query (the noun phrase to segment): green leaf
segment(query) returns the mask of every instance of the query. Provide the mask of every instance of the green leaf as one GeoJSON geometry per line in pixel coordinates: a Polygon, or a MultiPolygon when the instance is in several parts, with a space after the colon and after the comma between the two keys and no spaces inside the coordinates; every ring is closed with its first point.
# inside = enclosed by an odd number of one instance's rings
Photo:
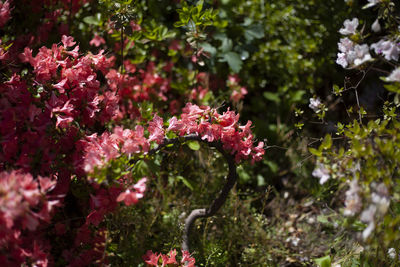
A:
{"type": "Polygon", "coordinates": [[[89,16],[87,17],[86,17],[82,20],[86,23],[90,25],[100,25],[100,19],[97,17],[93,16],[89,16]]]}
{"type": "Polygon", "coordinates": [[[220,51],[224,53],[229,51],[232,50],[232,46],[233,46],[232,40],[228,38],[225,35],[223,38],[222,36],[220,40],[222,41],[221,47],[220,45],[219,49],[222,50],[220,51]]]}
{"type": "Polygon", "coordinates": [[[331,257],[328,255],[323,257],[315,259],[314,260],[315,262],[318,266],[323,267],[330,267],[331,265],[331,257]]]}
{"type": "Polygon", "coordinates": [[[330,134],[327,134],[324,139],[320,146],[320,150],[324,150],[329,149],[332,145],[332,139],[330,134]]]}
{"type": "Polygon", "coordinates": [[[210,56],[215,56],[217,52],[217,49],[213,46],[210,44],[206,42],[200,44],[200,47],[203,48],[204,51],[209,53],[212,55],[210,56]]]}
{"type": "Polygon", "coordinates": [[[264,92],[263,95],[266,99],[274,102],[278,104],[281,102],[279,101],[281,101],[278,93],[268,92],[264,92]]]}
{"type": "Polygon", "coordinates": [[[189,147],[191,149],[195,151],[199,150],[200,149],[200,145],[198,141],[188,141],[187,144],[189,147]]]}
{"type": "Polygon", "coordinates": [[[184,184],[186,186],[191,190],[193,191],[194,188],[193,187],[189,181],[185,178],[182,176],[179,176],[175,177],[179,180],[181,180],[184,184]]]}
{"type": "Polygon", "coordinates": [[[291,94],[290,100],[293,102],[298,102],[302,100],[303,98],[303,94],[304,96],[306,92],[304,91],[306,90],[298,90],[291,94]]]}
{"type": "Polygon", "coordinates": [[[233,52],[229,52],[225,54],[224,53],[224,58],[228,63],[228,64],[232,70],[232,71],[236,73],[240,71],[242,66],[242,61],[237,53],[233,52]]]}
{"type": "Polygon", "coordinates": [[[244,31],[244,35],[246,39],[246,40],[251,41],[254,39],[260,39],[264,37],[264,30],[262,26],[263,25],[253,25],[244,31]]]}
{"type": "Polygon", "coordinates": [[[309,148],[309,152],[316,156],[320,156],[318,157],[322,156],[322,151],[320,151],[314,148],[309,148]]]}

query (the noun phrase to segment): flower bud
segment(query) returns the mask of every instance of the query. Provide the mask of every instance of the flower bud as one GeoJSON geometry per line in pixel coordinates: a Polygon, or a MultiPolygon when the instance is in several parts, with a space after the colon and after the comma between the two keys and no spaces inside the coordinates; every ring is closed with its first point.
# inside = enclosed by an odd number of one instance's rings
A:
{"type": "Polygon", "coordinates": [[[373,24],[372,23],[371,30],[374,32],[379,32],[381,31],[381,27],[379,23],[379,21],[377,18],[373,24]]]}

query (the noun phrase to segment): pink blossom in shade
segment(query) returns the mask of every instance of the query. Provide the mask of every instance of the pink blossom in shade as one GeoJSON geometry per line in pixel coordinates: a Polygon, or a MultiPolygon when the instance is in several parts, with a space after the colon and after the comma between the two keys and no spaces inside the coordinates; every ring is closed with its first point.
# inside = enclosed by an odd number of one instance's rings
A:
{"type": "Polygon", "coordinates": [[[230,86],[238,84],[240,80],[237,74],[233,75],[229,75],[228,78],[228,85],[230,85],[230,86]]]}
{"type": "MultiPolygon", "coordinates": [[[[51,116],[52,118],[54,114],[58,114],[60,113],[64,115],[72,115],[75,108],[73,104],[72,105],[71,100],[67,100],[62,107],[58,106],[52,108],[51,111],[51,116]]],[[[55,100],[57,101],[56,103],[59,101],[55,100]]]]}
{"type": "Polygon", "coordinates": [[[178,113],[179,103],[177,100],[172,100],[169,105],[169,112],[173,115],[178,113]]]}
{"type": "Polygon", "coordinates": [[[56,127],[63,128],[67,128],[74,119],[73,118],[73,117],[61,115],[57,115],[57,118],[56,127]]]}
{"type": "Polygon", "coordinates": [[[130,60],[125,60],[124,63],[125,70],[129,73],[135,73],[136,71],[136,65],[131,63],[130,60]]]}
{"type": "Polygon", "coordinates": [[[252,163],[253,165],[255,161],[261,161],[265,153],[264,146],[264,142],[259,142],[257,146],[253,149],[254,151],[252,157],[252,163]]]}
{"type": "Polygon", "coordinates": [[[147,139],[151,142],[152,141],[156,141],[156,143],[161,144],[163,141],[164,137],[163,120],[162,118],[157,115],[155,115],[153,119],[149,124],[148,130],[150,134],[149,139],[147,139]]]}
{"type": "Polygon", "coordinates": [[[104,217],[104,213],[97,210],[93,210],[86,218],[86,223],[89,224],[93,224],[94,226],[98,226],[103,220],[104,217]]]}
{"type": "MultiPolygon", "coordinates": [[[[0,236],[2,236],[2,242],[13,242],[14,238],[14,231],[13,227],[16,225],[21,225],[22,229],[26,229],[33,232],[39,225],[41,221],[50,221],[50,212],[54,211],[53,207],[58,204],[58,201],[48,201],[47,197],[43,191],[39,189],[39,184],[30,174],[26,174],[16,171],[9,172],[0,172],[0,208],[1,206],[0,215],[0,236]],[[40,207],[48,207],[48,216],[42,216],[41,212],[37,213],[36,210],[40,207]]],[[[42,181],[49,178],[40,178],[42,181]]]]}
{"type": "Polygon", "coordinates": [[[40,191],[43,193],[50,191],[54,188],[57,182],[56,181],[46,177],[41,177],[39,176],[38,178],[40,187],[40,191]]]}
{"type": "Polygon", "coordinates": [[[21,62],[29,62],[32,66],[36,65],[36,63],[35,59],[32,55],[32,49],[28,48],[30,47],[25,47],[24,52],[19,55],[19,60],[20,58],[21,62]]]}
{"type": "Polygon", "coordinates": [[[142,258],[145,262],[146,263],[152,266],[158,266],[158,262],[161,255],[162,254],[157,255],[157,253],[154,253],[150,250],[148,250],[145,255],[142,256],[142,258]]]}
{"type": "Polygon", "coordinates": [[[134,21],[132,21],[131,20],[130,25],[132,29],[132,31],[139,31],[141,30],[141,26],[134,21]]]}
{"type": "Polygon", "coordinates": [[[105,44],[106,43],[104,39],[105,38],[103,38],[96,33],[95,34],[93,38],[89,43],[91,46],[99,47],[101,44],[105,44]]]}
{"type": "Polygon", "coordinates": [[[141,179],[132,187],[136,190],[136,191],[142,194],[145,192],[146,188],[147,178],[145,177],[141,179]]]}
{"type": "Polygon", "coordinates": [[[234,103],[236,103],[240,101],[240,100],[244,98],[244,96],[248,93],[245,87],[242,87],[238,90],[234,90],[231,95],[230,98],[234,103]]]}
{"type": "Polygon", "coordinates": [[[76,43],[75,41],[74,43],[74,38],[72,36],[68,36],[64,35],[62,37],[62,42],[65,48],[71,47],[75,45],[76,43]]]}
{"type": "Polygon", "coordinates": [[[165,255],[161,254],[162,260],[162,266],[167,266],[169,264],[178,264],[176,260],[176,257],[177,253],[176,249],[169,251],[168,255],[165,255]]]}
{"type": "Polygon", "coordinates": [[[66,78],[64,79],[63,79],[58,83],[53,85],[53,86],[56,90],[57,88],[60,94],[65,93],[66,85],[68,79],[66,78]]]}
{"type": "Polygon", "coordinates": [[[124,202],[126,206],[131,206],[129,205],[135,204],[138,202],[140,194],[134,191],[132,193],[128,188],[126,191],[121,193],[117,198],[117,202],[124,202]]]}
{"type": "Polygon", "coordinates": [[[2,27],[7,23],[10,18],[10,10],[11,12],[10,5],[10,1],[6,0],[8,1],[2,2],[4,1],[0,1],[0,27],[2,27]]]}
{"type": "Polygon", "coordinates": [[[129,189],[119,194],[119,195],[116,200],[118,202],[124,202],[126,206],[129,206],[133,204],[137,204],[138,200],[141,198],[143,198],[146,187],[147,178],[142,178],[139,182],[134,185],[132,189],[136,191],[132,191],[129,189]]]}
{"type": "Polygon", "coordinates": [[[181,264],[182,262],[183,266],[188,267],[194,267],[195,262],[195,258],[191,257],[190,253],[188,251],[182,250],[182,257],[181,264]]]}

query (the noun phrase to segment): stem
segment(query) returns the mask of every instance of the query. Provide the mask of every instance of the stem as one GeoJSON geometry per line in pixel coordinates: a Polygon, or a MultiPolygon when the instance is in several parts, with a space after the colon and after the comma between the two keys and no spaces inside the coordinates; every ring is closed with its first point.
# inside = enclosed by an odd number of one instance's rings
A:
{"type": "Polygon", "coordinates": [[[121,72],[123,75],[124,71],[124,27],[121,27],[121,34],[120,32],[121,38],[120,37],[121,44],[121,72]]]}
{"type": "MultiPolygon", "coordinates": [[[[184,230],[182,238],[182,249],[188,251],[189,251],[190,232],[191,228],[194,223],[196,219],[203,217],[203,218],[210,217],[216,214],[221,207],[225,202],[228,196],[230,191],[236,182],[238,176],[236,170],[236,164],[233,156],[225,151],[223,147],[221,142],[213,141],[215,142],[209,142],[206,140],[201,139],[201,137],[193,134],[185,136],[171,139],[165,138],[163,143],[152,149],[148,153],[148,155],[152,155],[166,147],[168,145],[172,144],[176,144],[190,140],[194,140],[205,143],[209,146],[217,149],[224,157],[228,164],[228,173],[226,177],[226,181],[222,189],[219,193],[218,197],[216,197],[208,208],[196,209],[192,210],[188,217],[185,219],[184,230]]],[[[133,160],[129,162],[132,164],[137,161],[133,160]]],[[[131,166],[128,170],[132,168],[131,166]]]]}

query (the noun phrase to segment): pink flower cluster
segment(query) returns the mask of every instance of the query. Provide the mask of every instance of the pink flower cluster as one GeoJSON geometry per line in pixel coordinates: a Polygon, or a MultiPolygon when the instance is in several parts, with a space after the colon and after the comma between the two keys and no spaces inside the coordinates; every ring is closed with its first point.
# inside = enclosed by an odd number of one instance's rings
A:
{"type": "Polygon", "coordinates": [[[160,266],[159,264],[160,258],[161,256],[161,266],[163,267],[168,265],[186,267],[194,267],[195,262],[195,258],[191,257],[190,253],[187,251],[182,250],[182,258],[180,262],[178,263],[176,259],[177,253],[176,249],[170,251],[167,255],[160,253],[157,256],[157,253],[154,253],[150,250],[148,250],[146,254],[142,257],[145,262],[149,266],[160,266]]]}
{"type": "Polygon", "coordinates": [[[11,12],[10,5],[10,1],[6,0],[5,2],[1,1],[0,2],[0,28],[4,26],[8,21],[10,18],[10,10],[11,12]]]}
{"type": "Polygon", "coordinates": [[[241,87],[239,83],[240,81],[237,75],[230,75],[228,78],[227,84],[228,88],[232,91],[230,98],[231,99],[233,103],[237,103],[242,99],[243,99],[246,94],[248,93],[246,88],[242,86],[241,87]]]}
{"type": "Polygon", "coordinates": [[[113,69],[108,72],[106,76],[108,84],[112,90],[118,90],[122,98],[130,99],[136,102],[141,102],[145,100],[150,100],[151,97],[156,97],[164,101],[168,100],[165,93],[169,92],[171,79],[161,77],[156,71],[156,66],[154,62],[149,62],[146,69],[137,70],[135,65],[126,60],[124,64],[127,73],[123,74],[113,69]]]}
{"type": "Polygon", "coordinates": [[[33,68],[34,76],[21,76],[15,73],[7,82],[0,84],[0,133],[1,137],[0,170],[5,164],[24,169],[28,173],[34,167],[38,173],[46,175],[52,173],[51,166],[60,161],[59,155],[67,155],[62,161],[73,161],[74,156],[79,162],[79,151],[74,151],[74,145],[81,135],[79,128],[92,127],[95,123],[102,124],[110,120],[116,113],[119,99],[114,92],[101,90],[96,71],[106,71],[113,63],[101,53],[79,57],[79,47],[71,48],[75,43],[72,37],[63,36],[62,41],[63,45],[53,45],[51,49],[42,46],[35,57],[29,47],[19,57],[24,62],[28,62],[33,68]]]}
{"type": "Polygon", "coordinates": [[[52,200],[48,193],[55,187],[55,182],[49,178],[39,176],[35,181],[30,174],[25,174],[15,171],[9,172],[0,172],[0,251],[2,251],[0,258],[1,264],[5,266],[18,266],[25,262],[26,258],[30,258],[30,261],[36,266],[46,266],[48,255],[42,251],[41,246],[46,246],[43,236],[40,232],[43,232],[50,221],[52,213],[55,207],[59,204],[59,200],[52,200]]]}
{"type": "Polygon", "coordinates": [[[237,114],[233,111],[227,111],[222,114],[219,114],[216,109],[212,109],[207,106],[200,107],[189,102],[182,111],[181,119],[177,119],[174,115],[169,121],[169,127],[166,129],[176,133],[180,136],[195,134],[200,136],[202,140],[207,140],[208,142],[219,141],[222,143],[224,149],[235,155],[235,159],[238,164],[242,160],[250,159],[251,158],[253,162],[261,160],[265,152],[263,148],[264,144],[263,142],[259,142],[257,146],[254,146],[254,142],[250,127],[251,127],[251,121],[248,121],[246,125],[242,126],[238,124],[239,118],[239,114],[237,114]]]}
{"type": "MultiPolygon", "coordinates": [[[[113,92],[99,96],[100,88],[100,83],[97,79],[96,70],[105,71],[112,66],[112,62],[103,55],[103,51],[96,55],[89,54],[85,56],[79,57],[79,45],[75,46],[76,42],[70,37],[64,35],[62,38],[63,45],[59,46],[55,44],[49,49],[45,47],[40,48],[39,53],[33,58],[31,48],[26,48],[20,57],[23,62],[29,62],[34,69],[35,79],[38,83],[38,86],[50,86],[56,90],[52,92],[46,104],[51,114],[51,117],[56,117],[57,121],[56,127],[66,128],[73,120],[81,119],[83,125],[92,125],[95,120],[95,116],[100,110],[100,106],[106,106],[109,101],[114,101],[114,104],[108,103],[108,106],[117,106],[118,99],[113,92]],[[75,48],[69,49],[74,46],[75,48]]],[[[102,116],[103,122],[115,115],[116,110],[106,110],[107,116],[102,116]]]]}
{"type": "Polygon", "coordinates": [[[95,134],[87,137],[88,140],[84,149],[85,153],[85,157],[83,169],[88,173],[92,172],[95,167],[101,168],[103,166],[109,161],[118,157],[123,153],[130,154],[147,153],[150,147],[149,140],[144,135],[144,128],[138,124],[134,130],[126,129],[119,127],[114,127],[114,133],[112,134],[105,132],[99,137],[95,134]]]}
{"type": "Polygon", "coordinates": [[[165,130],[163,119],[155,114],[147,129],[149,133],[148,137],[145,136],[144,128],[141,126],[136,126],[135,130],[123,129],[120,127],[116,127],[113,134],[106,132],[99,137],[95,135],[91,136],[85,150],[84,170],[88,173],[92,172],[96,167],[100,168],[106,165],[107,162],[118,157],[123,153],[128,154],[148,153],[150,146],[150,142],[154,141],[158,144],[162,144],[165,139],[165,135],[167,131],[171,131],[181,136],[194,134],[209,142],[220,141],[225,149],[235,156],[235,159],[238,164],[241,160],[251,159],[253,162],[261,160],[265,152],[263,148],[264,142],[259,142],[257,146],[254,146],[254,139],[250,129],[251,123],[249,120],[245,126],[238,125],[239,118],[239,114],[229,110],[221,114],[207,106],[200,107],[189,102],[182,111],[181,118],[173,117],[169,120],[169,127],[165,130]]]}

